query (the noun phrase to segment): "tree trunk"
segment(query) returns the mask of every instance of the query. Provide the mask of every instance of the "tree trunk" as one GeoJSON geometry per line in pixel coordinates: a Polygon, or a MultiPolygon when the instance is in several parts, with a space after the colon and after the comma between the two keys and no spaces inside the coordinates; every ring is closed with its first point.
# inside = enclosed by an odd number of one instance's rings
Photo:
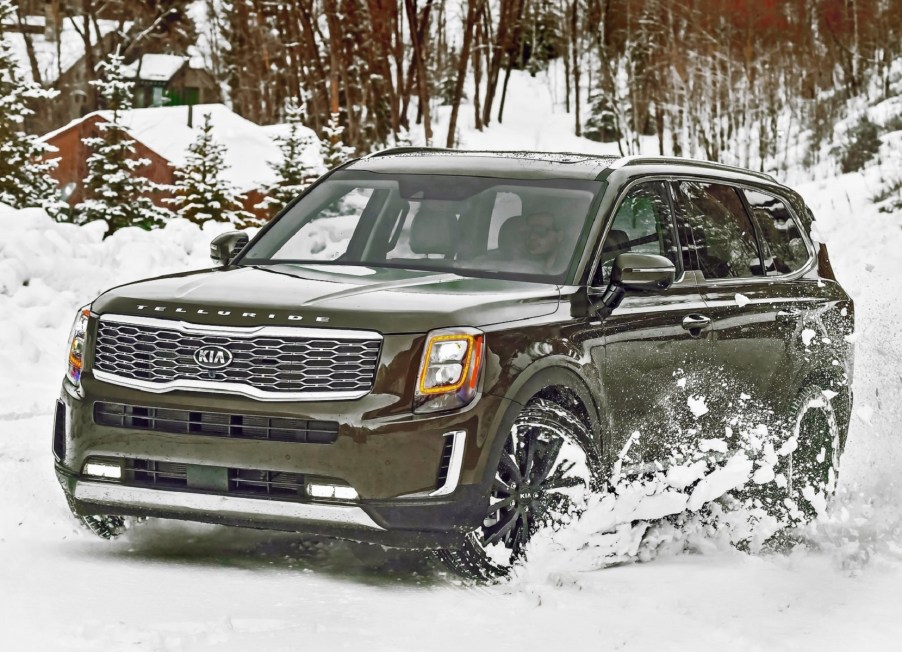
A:
{"type": "Polygon", "coordinates": [[[577,136],[581,136],[580,95],[580,77],[581,71],[580,64],[578,18],[578,8],[579,0],[573,0],[572,8],[571,25],[573,52],[574,103],[575,133],[577,136]]]}
{"type": "Polygon", "coordinates": [[[428,83],[423,50],[430,12],[433,0],[428,0],[424,11],[424,15],[418,27],[416,13],[415,0],[404,0],[410,29],[417,75],[417,81],[419,100],[419,108],[422,112],[424,125],[424,132],[427,146],[432,144],[432,132],[429,108],[429,98],[428,83]]]}
{"type": "Polygon", "coordinates": [[[468,61],[473,37],[474,27],[481,8],[482,0],[468,0],[467,15],[463,35],[463,41],[459,58],[457,74],[452,102],[452,106],[446,143],[446,147],[451,148],[455,146],[455,134],[459,109],[468,65],[468,61]]]}

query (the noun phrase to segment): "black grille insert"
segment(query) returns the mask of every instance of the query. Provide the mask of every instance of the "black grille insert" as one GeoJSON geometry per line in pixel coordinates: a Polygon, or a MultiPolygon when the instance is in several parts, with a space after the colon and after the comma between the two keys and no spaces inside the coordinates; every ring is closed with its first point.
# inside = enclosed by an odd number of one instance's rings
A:
{"type": "Polygon", "coordinates": [[[445,483],[447,479],[450,466],[454,441],[454,436],[446,436],[442,451],[438,476],[437,481],[437,488],[441,488],[445,483]]]}
{"type": "Polygon", "coordinates": [[[269,496],[282,498],[297,499],[304,497],[304,478],[302,474],[285,472],[239,469],[229,469],[229,493],[238,495],[259,496],[269,496]]]}
{"type": "MultiPolygon", "coordinates": [[[[191,465],[142,459],[125,459],[123,463],[123,472],[122,484],[126,485],[164,489],[181,489],[198,490],[208,493],[286,500],[302,500],[306,499],[304,475],[299,473],[265,470],[244,469],[191,465]],[[228,478],[227,491],[225,486],[220,490],[201,483],[192,482],[192,477],[213,476],[209,471],[220,472],[228,478]]],[[[92,458],[92,460],[106,461],[99,458],[92,458]]]]}
{"type": "Polygon", "coordinates": [[[327,444],[337,441],[339,422],[310,420],[294,418],[160,408],[103,402],[95,402],[94,407],[94,421],[99,425],[156,431],[177,434],[188,434],[247,439],[327,444]]]}
{"type": "Polygon", "coordinates": [[[61,401],[57,399],[53,428],[53,452],[56,459],[61,462],[65,455],[66,440],[66,405],[61,401]]]}
{"type": "Polygon", "coordinates": [[[149,460],[126,460],[124,482],[141,486],[164,487],[188,487],[187,466],[182,464],[149,460]]]}

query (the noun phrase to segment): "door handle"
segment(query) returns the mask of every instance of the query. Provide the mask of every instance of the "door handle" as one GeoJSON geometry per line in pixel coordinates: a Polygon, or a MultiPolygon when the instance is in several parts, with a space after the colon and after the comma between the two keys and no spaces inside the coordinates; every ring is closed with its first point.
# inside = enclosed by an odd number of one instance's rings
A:
{"type": "Polygon", "coordinates": [[[695,336],[699,333],[692,333],[692,331],[699,331],[711,325],[711,319],[706,316],[695,314],[689,314],[682,321],[682,325],[683,329],[688,330],[695,336]]]}

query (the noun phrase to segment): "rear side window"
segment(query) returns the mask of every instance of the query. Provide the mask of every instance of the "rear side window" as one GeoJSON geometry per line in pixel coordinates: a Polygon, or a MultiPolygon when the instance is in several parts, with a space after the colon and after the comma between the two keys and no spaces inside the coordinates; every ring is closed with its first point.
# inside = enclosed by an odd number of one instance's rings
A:
{"type": "Polygon", "coordinates": [[[612,225],[602,246],[599,270],[592,285],[601,285],[612,267],[614,258],[621,253],[630,252],[661,255],[672,261],[679,271],[681,263],[675,236],[674,222],[664,183],[655,181],[640,184],[631,188],[619,205],[614,217],[612,225]]]}
{"type": "Polygon", "coordinates": [[[761,269],[755,235],[736,189],[723,184],[689,181],[681,181],[676,184],[677,204],[686,223],[691,231],[700,269],[707,279],[725,279],[750,277],[760,274],[761,269]]]}
{"type": "Polygon", "coordinates": [[[783,201],[771,195],[747,189],[745,193],[752,215],[762,239],[762,253],[765,275],[775,276],[794,272],[802,268],[809,260],[809,252],[796,223],[783,201]]]}

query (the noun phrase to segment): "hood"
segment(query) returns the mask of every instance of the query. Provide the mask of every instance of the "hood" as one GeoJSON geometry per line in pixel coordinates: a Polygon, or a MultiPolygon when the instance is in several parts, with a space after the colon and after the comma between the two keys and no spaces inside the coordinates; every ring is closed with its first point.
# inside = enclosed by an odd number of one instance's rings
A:
{"type": "Polygon", "coordinates": [[[234,326],[281,325],[375,330],[384,334],[421,333],[436,328],[455,326],[485,327],[493,324],[539,317],[555,312],[559,302],[559,289],[557,285],[498,279],[463,277],[454,274],[389,268],[310,264],[220,268],[159,277],[120,286],[103,293],[93,304],[91,309],[100,314],[136,315],[196,323],[234,326]]]}

